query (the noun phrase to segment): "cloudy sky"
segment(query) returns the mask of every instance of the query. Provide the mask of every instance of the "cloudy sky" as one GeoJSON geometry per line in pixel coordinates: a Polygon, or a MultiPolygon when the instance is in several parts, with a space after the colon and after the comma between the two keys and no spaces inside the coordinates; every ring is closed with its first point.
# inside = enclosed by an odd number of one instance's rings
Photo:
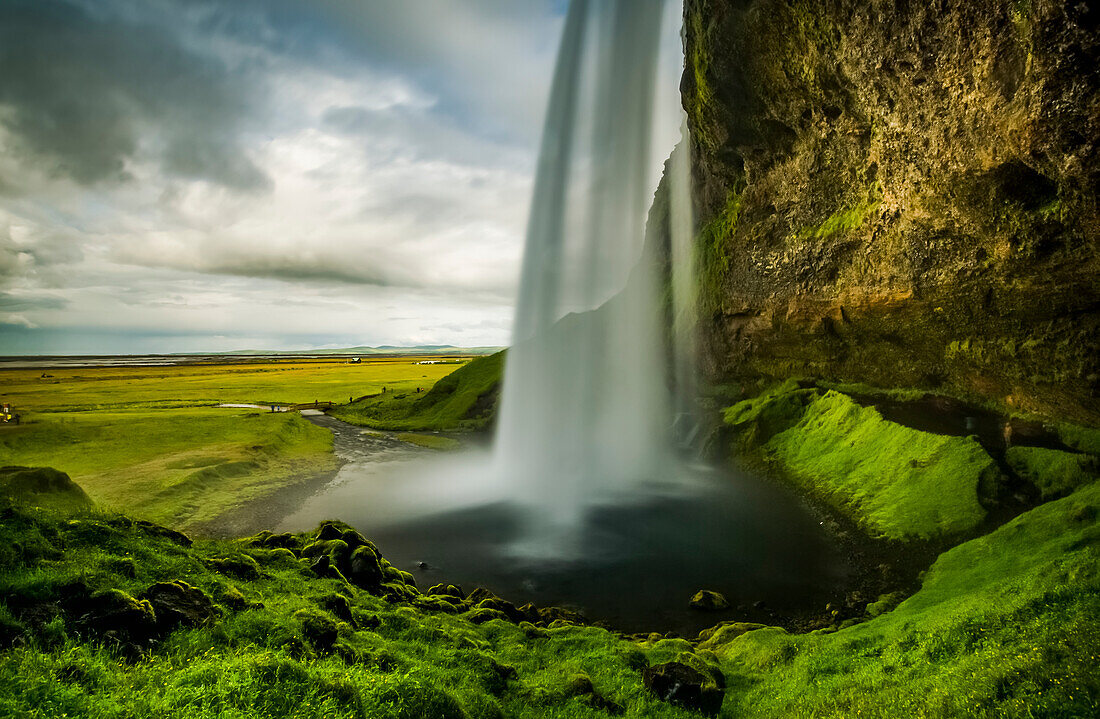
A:
{"type": "MultiPolygon", "coordinates": [[[[0,354],[131,353],[422,344],[501,345],[508,342],[535,156],[566,0],[1,0],[0,5],[0,354]]],[[[679,2],[665,21],[653,174],[678,135],[679,2]]]]}

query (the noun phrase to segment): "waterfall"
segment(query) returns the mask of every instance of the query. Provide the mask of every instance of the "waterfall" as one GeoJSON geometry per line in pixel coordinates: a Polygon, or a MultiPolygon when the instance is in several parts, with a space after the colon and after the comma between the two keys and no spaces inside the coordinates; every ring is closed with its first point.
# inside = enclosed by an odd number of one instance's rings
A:
{"type": "MultiPolygon", "coordinates": [[[[672,447],[673,407],[655,257],[644,241],[646,216],[652,196],[650,154],[657,55],[664,0],[573,0],[566,18],[545,123],[528,226],[512,345],[507,359],[495,449],[496,470],[541,527],[562,535],[582,519],[587,508],[669,483],[677,475],[672,447]]],[[[684,186],[673,199],[674,255],[690,254],[690,196],[684,186]]],[[[672,279],[672,292],[678,304],[693,292],[690,261],[672,279]]],[[[676,347],[691,334],[692,313],[676,311],[673,330],[676,347]]]]}

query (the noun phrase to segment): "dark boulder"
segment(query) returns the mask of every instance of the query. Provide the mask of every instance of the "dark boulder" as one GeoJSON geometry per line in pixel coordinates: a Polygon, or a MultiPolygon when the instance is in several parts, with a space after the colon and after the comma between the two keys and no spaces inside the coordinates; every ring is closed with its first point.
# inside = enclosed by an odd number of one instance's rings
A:
{"type": "Polygon", "coordinates": [[[302,545],[301,541],[297,536],[290,533],[281,533],[279,534],[271,534],[262,540],[260,546],[267,549],[286,549],[292,551],[296,551],[300,549],[302,545]]]}
{"type": "Polygon", "coordinates": [[[498,619],[508,622],[510,621],[509,616],[498,610],[486,608],[476,608],[463,615],[470,622],[480,625],[493,620],[498,619]]]}
{"type": "Polygon", "coordinates": [[[561,607],[543,607],[538,609],[538,613],[540,621],[547,625],[557,621],[567,624],[585,625],[589,623],[586,618],[578,612],[561,607]]]}
{"type": "Polygon", "coordinates": [[[527,603],[517,608],[518,612],[524,620],[533,623],[539,622],[541,619],[538,608],[532,603],[527,603]]]}
{"type": "Polygon", "coordinates": [[[510,621],[517,623],[527,618],[512,603],[497,597],[490,597],[483,599],[477,603],[476,608],[481,609],[495,610],[507,616],[510,621]]]}
{"type": "Polygon", "coordinates": [[[355,549],[350,556],[348,578],[353,584],[369,591],[376,591],[385,578],[385,573],[381,563],[381,559],[377,552],[368,546],[362,546],[355,549]]]}
{"type": "Polygon", "coordinates": [[[182,581],[177,580],[170,582],[158,582],[143,592],[140,598],[148,601],[155,613],[159,631],[168,631],[178,626],[198,626],[216,617],[218,612],[211,599],[201,590],[182,581]]]}
{"type": "Polygon", "coordinates": [[[78,617],[76,627],[84,633],[100,635],[112,635],[130,642],[140,642],[151,636],[157,628],[157,617],[150,601],[138,599],[118,589],[110,589],[95,593],[83,600],[74,599],[70,601],[70,608],[78,617]]]}
{"type": "Polygon", "coordinates": [[[704,611],[721,611],[729,608],[730,604],[724,595],[718,592],[710,590],[701,590],[692,596],[689,602],[689,606],[693,609],[704,611]]]}
{"type": "Polygon", "coordinates": [[[444,597],[432,595],[423,595],[413,600],[415,606],[425,611],[440,612],[450,614],[459,613],[461,605],[447,601],[456,599],[452,597],[444,597]]]}
{"type": "Polygon", "coordinates": [[[251,580],[257,579],[261,576],[259,564],[254,558],[246,555],[239,555],[234,557],[213,558],[206,561],[207,566],[218,573],[235,576],[242,579],[251,580]]]}
{"type": "Polygon", "coordinates": [[[340,534],[339,539],[347,543],[352,549],[369,544],[371,543],[363,537],[360,533],[349,528],[340,534]]]}
{"type": "Polygon", "coordinates": [[[713,678],[682,662],[669,662],[645,668],[642,673],[644,686],[662,700],[708,716],[717,716],[724,697],[724,692],[717,684],[713,678]]]}
{"type": "Polygon", "coordinates": [[[305,546],[300,553],[303,558],[314,559],[323,556],[327,557],[331,566],[336,568],[344,577],[351,573],[351,560],[352,550],[346,541],[341,539],[318,540],[305,546]]]}
{"type": "Polygon", "coordinates": [[[228,586],[223,589],[217,599],[225,606],[233,610],[244,610],[250,608],[251,604],[240,590],[234,586],[228,586]]]}
{"type": "Polygon", "coordinates": [[[483,587],[476,587],[467,597],[471,604],[477,604],[485,599],[492,598],[499,598],[493,592],[483,587]]]}
{"type": "Polygon", "coordinates": [[[584,703],[594,709],[601,710],[613,715],[621,715],[625,711],[623,706],[607,698],[598,692],[587,675],[581,674],[573,677],[570,681],[567,691],[569,695],[577,697],[584,703]]]}
{"type": "Polygon", "coordinates": [[[353,628],[357,628],[357,622],[353,615],[349,600],[345,596],[338,594],[332,594],[321,597],[318,602],[321,607],[329,612],[338,619],[347,623],[353,628]]]}
{"type": "Polygon", "coordinates": [[[335,579],[341,582],[348,582],[347,578],[332,561],[330,555],[325,554],[315,557],[310,564],[310,570],[318,577],[335,579]]]}
{"type": "Polygon", "coordinates": [[[72,481],[68,475],[55,469],[46,467],[33,468],[17,466],[0,467],[0,496],[4,496],[17,503],[23,503],[67,511],[77,511],[90,509],[94,506],[91,500],[79,485],[72,481]]]}
{"type": "Polygon", "coordinates": [[[324,541],[340,539],[345,529],[335,522],[327,521],[320,524],[315,536],[318,541],[324,541]]]}
{"type": "Polygon", "coordinates": [[[456,598],[460,600],[466,597],[460,587],[450,584],[437,584],[430,587],[427,591],[427,595],[444,596],[448,596],[456,598]]]}
{"type": "Polygon", "coordinates": [[[180,546],[186,547],[190,547],[193,543],[191,539],[183,533],[143,520],[135,520],[133,525],[148,535],[167,539],[180,546]]]}

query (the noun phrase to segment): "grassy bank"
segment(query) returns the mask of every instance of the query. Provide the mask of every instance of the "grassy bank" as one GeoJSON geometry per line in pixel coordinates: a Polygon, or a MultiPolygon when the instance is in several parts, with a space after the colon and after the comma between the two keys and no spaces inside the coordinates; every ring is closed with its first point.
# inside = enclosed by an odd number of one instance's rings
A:
{"type": "Polygon", "coordinates": [[[182,528],[199,525],[277,490],[336,468],[331,432],[309,423],[296,413],[265,413],[243,410],[190,408],[154,411],[68,412],[36,414],[35,422],[0,430],[0,448],[6,464],[39,466],[48,465],[64,471],[80,483],[97,503],[129,512],[138,517],[182,528]]]}
{"type": "Polygon", "coordinates": [[[889,612],[835,632],[794,636],[777,629],[761,629],[728,641],[709,643],[731,682],[728,715],[742,717],[808,716],[947,717],[1091,717],[1100,712],[1100,549],[1100,485],[1094,483],[1074,494],[1026,513],[987,536],[964,543],[942,555],[924,577],[920,591],[889,612]]]}
{"type": "MultiPolygon", "coordinates": [[[[732,432],[737,453],[787,482],[804,494],[847,516],[871,536],[900,541],[919,539],[946,542],[972,534],[985,524],[989,515],[1012,492],[1023,492],[1038,501],[1060,497],[1099,476],[1096,457],[1065,446],[1065,450],[1012,446],[995,458],[976,436],[957,436],[920,431],[886,419],[874,406],[863,406],[844,393],[791,380],[725,409],[724,422],[732,432]]],[[[1077,427],[1072,436],[1091,437],[1098,431],[1077,427]]],[[[902,401],[904,395],[896,392],[890,401],[902,401]]]]}
{"type": "Polygon", "coordinates": [[[484,429],[492,420],[501,384],[505,352],[477,358],[439,380],[431,388],[419,393],[400,388],[376,396],[368,397],[334,410],[331,415],[347,422],[377,429],[412,431],[443,431],[484,429]]]}

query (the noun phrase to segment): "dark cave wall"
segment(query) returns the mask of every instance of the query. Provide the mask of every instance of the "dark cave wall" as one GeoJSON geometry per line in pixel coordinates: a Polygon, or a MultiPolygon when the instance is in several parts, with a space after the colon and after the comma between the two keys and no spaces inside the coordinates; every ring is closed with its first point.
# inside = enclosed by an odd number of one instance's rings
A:
{"type": "Polygon", "coordinates": [[[801,375],[891,387],[922,387],[1039,415],[1100,423],[1098,209],[1100,121],[1100,3],[1046,0],[869,0],[685,0],[686,66],[681,89],[690,124],[699,233],[703,360],[712,381],[730,384],[801,375]]]}

